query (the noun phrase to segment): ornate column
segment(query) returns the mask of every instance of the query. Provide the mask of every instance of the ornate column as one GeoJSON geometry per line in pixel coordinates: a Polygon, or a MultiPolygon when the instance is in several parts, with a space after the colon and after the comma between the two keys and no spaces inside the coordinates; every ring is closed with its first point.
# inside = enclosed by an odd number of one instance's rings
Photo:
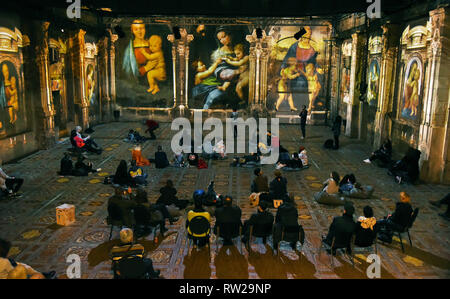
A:
{"type": "Polygon", "coordinates": [[[38,133],[43,135],[38,136],[38,140],[40,148],[48,148],[56,142],[55,137],[54,117],[55,113],[52,100],[52,96],[50,83],[49,60],[49,46],[48,31],[50,24],[49,22],[43,22],[41,28],[41,35],[40,40],[36,48],[36,62],[39,72],[40,95],[41,101],[41,107],[42,109],[38,118],[43,118],[43,131],[38,133]]]}
{"type": "Polygon", "coordinates": [[[351,137],[358,137],[359,133],[359,104],[360,106],[359,95],[360,97],[359,87],[361,79],[361,69],[362,65],[361,61],[365,39],[363,35],[358,32],[353,34],[352,35],[352,53],[351,66],[350,81],[349,102],[347,106],[347,119],[346,130],[345,135],[351,137]]]}
{"type": "Polygon", "coordinates": [[[246,36],[246,40],[250,43],[249,56],[249,102],[248,109],[251,111],[266,111],[267,87],[268,89],[267,82],[268,62],[272,40],[272,36],[267,36],[264,30],[262,32],[262,37],[258,38],[256,34],[256,28],[251,34],[246,36]]]}
{"type": "Polygon", "coordinates": [[[100,86],[99,95],[100,105],[102,113],[101,118],[104,122],[110,120],[111,111],[110,108],[110,103],[111,99],[109,91],[109,73],[108,66],[109,62],[108,47],[108,37],[104,37],[98,41],[98,70],[99,88],[100,86]]]}
{"type": "Polygon", "coordinates": [[[426,90],[424,95],[422,120],[419,131],[419,149],[422,153],[421,158],[422,166],[420,175],[423,180],[436,183],[443,182],[450,183],[448,148],[449,138],[449,94],[448,79],[450,76],[449,64],[450,60],[446,54],[442,55],[450,50],[450,43],[448,38],[443,38],[449,35],[450,23],[448,16],[448,8],[438,8],[430,12],[430,19],[428,24],[431,25],[431,44],[428,48],[427,55],[428,64],[426,90]]]}
{"type": "Polygon", "coordinates": [[[396,71],[396,64],[400,34],[400,29],[398,25],[388,23],[380,27],[383,31],[382,41],[383,45],[381,59],[379,89],[379,93],[376,116],[375,118],[374,141],[374,148],[380,147],[382,142],[385,138],[390,137],[390,133],[391,121],[388,120],[388,113],[392,112],[392,104],[394,95],[393,91],[396,71]]]}
{"type": "Polygon", "coordinates": [[[189,52],[189,43],[194,39],[193,35],[187,33],[186,28],[180,28],[180,32],[181,38],[177,40],[173,34],[168,35],[167,39],[172,43],[173,76],[174,100],[174,112],[176,116],[184,116],[188,108],[188,86],[189,52]]]}
{"type": "Polygon", "coordinates": [[[331,51],[330,64],[329,75],[330,79],[330,118],[332,122],[339,112],[339,106],[338,108],[339,98],[339,89],[340,83],[339,76],[340,68],[339,70],[340,64],[340,51],[341,43],[339,43],[335,40],[332,40],[330,46],[331,51]]]}

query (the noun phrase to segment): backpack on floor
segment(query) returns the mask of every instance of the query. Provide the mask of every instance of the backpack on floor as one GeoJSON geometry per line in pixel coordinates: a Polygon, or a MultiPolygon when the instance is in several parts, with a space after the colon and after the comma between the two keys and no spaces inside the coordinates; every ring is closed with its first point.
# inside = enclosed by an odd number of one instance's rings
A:
{"type": "Polygon", "coordinates": [[[334,143],[332,139],[327,139],[329,140],[326,140],[324,144],[324,148],[331,149],[333,147],[333,143],[334,143]]]}

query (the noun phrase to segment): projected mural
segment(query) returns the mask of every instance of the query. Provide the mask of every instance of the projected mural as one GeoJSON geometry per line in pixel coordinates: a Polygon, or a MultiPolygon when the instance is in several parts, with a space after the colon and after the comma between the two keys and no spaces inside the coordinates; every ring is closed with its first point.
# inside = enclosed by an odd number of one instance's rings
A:
{"type": "Polygon", "coordinates": [[[376,108],[378,101],[378,86],[380,70],[379,66],[378,61],[377,59],[373,59],[370,63],[368,76],[369,76],[368,82],[368,86],[367,99],[370,106],[375,106],[376,108]]]}
{"type": "Polygon", "coordinates": [[[420,98],[422,89],[422,85],[423,68],[422,63],[418,57],[412,57],[408,62],[406,66],[406,70],[404,79],[403,90],[403,94],[401,106],[401,112],[400,116],[407,120],[416,121],[420,117],[419,110],[420,98]]]}
{"type": "Polygon", "coordinates": [[[246,35],[249,34],[248,28],[243,26],[212,26],[198,25],[195,30],[194,35],[194,39],[191,45],[190,59],[191,63],[190,70],[190,107],[201,109],[224,108],[245,108],[248,104],[249,63],[248,50],[248,43],[245,39],[246,35]]]}
{"type": "Polygon", "coordinates": [[[326,27],[322,26],[304,26],[305,33],[297,40],[294,36],[302,27],[294,26],[284,26],[282,27],[272,27],[269,33],[274,39],[269,65],[268,82],[268,106],[278,111],[299,111],[304,104],[311,111],[321,111],[325,109],[324,86],[324,66],[326,65],[325,56],[325,44],[324,40],[328,38],[328,31],[326,27]]]}
{"type": "Polygon", "coordinates": [[[173,106],[172,64],[171,53],[171,45],[166,36],[172,32],[167,25],[146,24],[141,20],[133,20],[128,28],[124,26],[125,37],[119,40],[118,50],[117,75],[117,103],[122,106],[145,107],[159,107],[168,108],[173,106]]]}

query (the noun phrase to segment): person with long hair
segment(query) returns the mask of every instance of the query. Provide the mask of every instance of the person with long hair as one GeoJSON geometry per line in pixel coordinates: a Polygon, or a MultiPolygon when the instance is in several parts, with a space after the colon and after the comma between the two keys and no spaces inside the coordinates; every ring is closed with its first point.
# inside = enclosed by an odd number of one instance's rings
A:
{"type": "Polygon", "coordinates": [[[121,160],[117,168],[113,179],[113,183],[116,184],[125,186],[129,186],[131,183],[131,179],[130,175],[128,171],[127,163],[125,160],[121,160]]]}

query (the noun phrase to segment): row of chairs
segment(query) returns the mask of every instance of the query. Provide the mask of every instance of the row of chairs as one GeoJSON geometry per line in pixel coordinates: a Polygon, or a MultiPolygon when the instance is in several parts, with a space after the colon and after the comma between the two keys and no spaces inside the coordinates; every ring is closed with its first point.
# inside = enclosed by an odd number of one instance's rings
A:
{"type": "MultiPolygon", "coordinates": [[[[242,252],[242,236],[243,232],[240,223],[222,223],[217,226],[216,237],[216,250],[217,252],[220,238],[226,237],[232,240],[238,238],[241,254],[242,252]]],[[[250,250],[253,238],[262,238],[264,244],[268,238],[274,235],[275,231],[274,230],[275,226],[272,224],[267,224],[265,225],[249,225],[249,236],[246,243],[246,248],[250,250]]],[[[206,234],[208,248],[210,249],[210,235],[211,229],[209,221],[205,218],[200,216],[196,216],[190,222],[188,228],[193,235],[201,235],[206,234]]],[[[298,224],[297,226],[281,226],[281,236],[277,243],[277,255],[279,252],[281,241],[297,242],[302,240],[302,232],[301,228],[298,224]]],[[[193,238],[186,230],[186,242],[188,245],[188,251],[189,251],[193,238]]]]}

